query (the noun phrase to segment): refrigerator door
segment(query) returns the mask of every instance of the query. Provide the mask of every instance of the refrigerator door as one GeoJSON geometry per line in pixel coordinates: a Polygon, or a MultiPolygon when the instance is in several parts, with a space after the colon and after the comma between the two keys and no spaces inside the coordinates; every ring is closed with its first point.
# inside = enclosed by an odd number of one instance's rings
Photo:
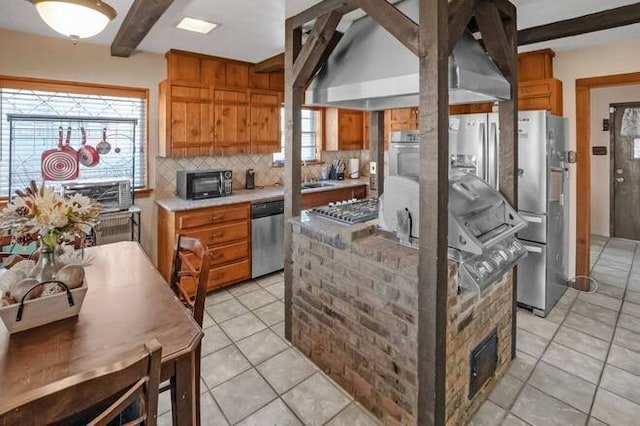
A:
{"type": "Polygon", "coordinates": [[[458,170],[478,176],[486,180],[486,167],[487,159],[486,150],[487,136],[486,132],[487,124],[487,114],[465,114],[465,115],[450,116],[449,134],[450,170],[458,170]]]}
{"type": "Polygon", "coordinates": [[[520,241],[528,252],[526,257],[518,263],[517,272],[517,301],[534,309],[544,314],[546,307],[546,265],[547,249],[546,245],[527,241],[520,241]]]}
{"type": "Polygon", "coordinates": [[[540,243],[547,243],[547,215],[544,215],[536,213],[532,213],[519,210],[518,213],[527,223],[527,227],[521,231],[517,233],[517,238],[540,243]]]}
{"type": "Polygon", "coordinates": [[[547,130],[547,111],[527,111],[519,113],[518,124],[518,209],[543,214],[547,214],[547,145],[548,139],[547,130]]]}

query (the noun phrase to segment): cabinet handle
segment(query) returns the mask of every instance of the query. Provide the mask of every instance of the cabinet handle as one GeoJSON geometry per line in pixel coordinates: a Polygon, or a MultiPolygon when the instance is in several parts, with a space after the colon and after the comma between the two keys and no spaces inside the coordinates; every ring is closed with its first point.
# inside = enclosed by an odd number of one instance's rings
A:
{"type": "Polygon", "coordinates": [[[225,255],[222,253],[217,253],[214,255],[210,257],[214,260],[216,260],[221,258],[225,255]]]}
{"type": "Polygon", "coordinates": [[[223,213],[222,215],[216,216],[215,215],[211,217],[211,221],[213,222],[219,220],[220,220],[224,217],[223,213]]]}
{"type": "Polygon", "coordinates": [[[217,238],[224,236],[224,233],[222,232],[218,233],[216,233],[212,234],[212,237],[217,238]]]}

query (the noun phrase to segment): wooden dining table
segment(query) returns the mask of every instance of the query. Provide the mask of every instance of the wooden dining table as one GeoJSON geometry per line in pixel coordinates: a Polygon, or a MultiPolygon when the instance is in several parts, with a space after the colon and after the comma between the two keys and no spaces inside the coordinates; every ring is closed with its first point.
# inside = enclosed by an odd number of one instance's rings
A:
{"type": "Polygon", "coordinates": [[[173,379],[175,386],[173,420],[176,425],[199,425],[196,365],[202,331],[190,314],[178,300],[137,242],[121,242],[86,249],[84,256],[92,263],[85,268],[88,291],[78,316],[59,321],[10,335],[0,321],[0,413],[5,412],[7,407],[24,393],[75,374],[115,363],[126,353],[155,337],[162,346],[161,380],[173,379]]]}

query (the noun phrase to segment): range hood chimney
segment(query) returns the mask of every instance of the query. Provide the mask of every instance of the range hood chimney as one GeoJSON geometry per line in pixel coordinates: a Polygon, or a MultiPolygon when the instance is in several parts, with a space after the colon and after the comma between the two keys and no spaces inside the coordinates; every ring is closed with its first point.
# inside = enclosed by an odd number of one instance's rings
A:
{"type": "MultiPolygon", "coordinates": [[[[419,75],[418,58],[368,15],[354,22],[348,29],[310,85],[306,93],[306,104],[365,110],[379,110],[415,106],[419,105],[419,75]]],[[[449,104],[458,104],[486,102],[511,99],[511,87],[489,56],[469,31],[465,31],[449,56],[449,104]]],[[[404,14],[418,22],[418,0],[406,0],[395,5],[404,14]]]]}

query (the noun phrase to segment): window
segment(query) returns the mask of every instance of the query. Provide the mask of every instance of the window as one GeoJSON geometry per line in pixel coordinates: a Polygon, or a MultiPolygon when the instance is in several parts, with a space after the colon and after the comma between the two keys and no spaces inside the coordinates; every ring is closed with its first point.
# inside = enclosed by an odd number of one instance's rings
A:
{"type": "Polygon", "coordinates": [[[72,84],[48,82],[35,83],[31,80],[0,80],[0,197],[10,196],[16,189],[24,188],[30,180],[41,181],[41,155],[43,151],[57,146],[58,127],[72,128],[71,148],[77,150],[81,143],[81,127],[86,128],[87,144],[94,146],[102,140],[102,128],[107,127],[107,135],[112,147],[110,153],[101,156],[97,166],[90,168],[81,165],[79,179],[134,177],[133,187],[143,189],[146,185],[147,93],[145,89],[106,88],[101,86],[80,85],[76,88],[72,84]],[[47,117],[47,119],[30,121],[29,117],[47,117]],[[10,121],[8,117],[21,117],[10,121]],[[83,120],[71,119],[82,116],[83,120]],[[57,120],[48,120],[53,116],[57,120]]]}
{"type": "MultiPolygon", "coordinates": [[[[322,124],[321,114],[321,110],[307,109],[302,108],[302,124],[301,159],[304,161],[317,161],[320,151],[319,147],[321,143],[321,133],[320,129],[322,124]]],[[[273,160],[274,164],[284,164],[285,156],[285,143],[286,128],[284,107],[281,110],[281,151],[273,154],[273,160]]]]}

